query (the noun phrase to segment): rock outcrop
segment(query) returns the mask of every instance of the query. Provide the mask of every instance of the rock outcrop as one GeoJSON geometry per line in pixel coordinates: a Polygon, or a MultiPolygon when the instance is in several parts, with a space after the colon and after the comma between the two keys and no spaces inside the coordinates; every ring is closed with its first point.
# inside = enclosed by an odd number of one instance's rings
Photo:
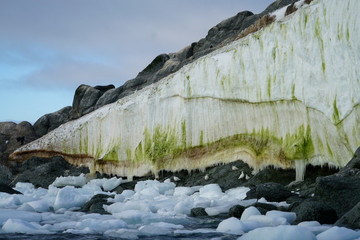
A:
{"type": "MultiPolygon", "coordinates": [[[[40,139],[20,148],[11,155],[13,159],[24,160],[33,155],[42,156],[61,155],[71,163],[86,164],[93,170],[125,176],[140,176],[163,169],[177,171],[185,168],[189,170],[241,159],[257,171],[269,165],[285,168],[297,168],[297,180],[302,180],[306,164],[344,167],[360,143],[360,98],[359,65],[360,59],[359,44],[360,32],[357,27],[360,23],[359,13],[360,3],[354,0],[338,1],[333,0],[323,1],[318,0],[304,6],[284,19],[276,15],[276,21],[263,29],[226,45],[184,66],[174,73],[112,104],[107,105],[72,122],[63,125],[40,139]]],[[[156,71],[171,58],[161,54],[147,71],[156,71]]],[[[136,81],[127,84],[136,89],[136,81]]]]}
{"type": "MultiPolygon", "coordinates": [[[[0,122],[0,165],[6,165],[11,168],[13,162],[9,162],[8,159],[9,155],[13,152],[18,148],[38,138],[33,127],[29,122],[24,121],[18,124],[11,122],[0,122]]],[[[4,168],[0,168],[0,172],[4,173],[4,175],[8,171],[4,168]]],[[[1,174],[3,179],[5,176],[1,174]]]]}

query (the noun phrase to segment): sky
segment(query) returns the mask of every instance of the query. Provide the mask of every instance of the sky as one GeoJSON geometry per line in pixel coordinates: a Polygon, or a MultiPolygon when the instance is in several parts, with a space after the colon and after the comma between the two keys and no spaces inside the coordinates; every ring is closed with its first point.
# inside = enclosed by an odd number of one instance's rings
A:
{"type": "Polygon", "coordinates": [[[33,124],[43,115],[71,105],[76,88],[82,83],[92,86],[114,84],[117,88],[128,80],[133,78],[159,54],[176,52],[206,36],[209,29],[225,19],[235,15],[239,12],[248,10],[258,14],[274,1],[267,0],[102,0],[0,0],[0,122],[7,121],[21,122],[28,121],[33,124]]]}

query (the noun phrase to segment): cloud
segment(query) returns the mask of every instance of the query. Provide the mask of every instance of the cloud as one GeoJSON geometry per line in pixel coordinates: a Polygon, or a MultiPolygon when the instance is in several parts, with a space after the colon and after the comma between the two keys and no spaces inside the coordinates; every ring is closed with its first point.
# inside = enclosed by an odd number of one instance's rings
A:
{"type": "MultiPolygon", "coordinates": [[[[152,61],[157,55],[164,53],[175,52],[205,36],[210,28],[226,18],[233,16],[238,12],[249,9],[255,12],[261,12],[272,0],[251,0],[247,1],[229,0],[225,1],[211,0],[186,0],[178,1],[156,0],[109,0],[105,1],[91,0],[26,0],[12,0],[10,1],[0,1],[0,27],[1,31],[0,46],[0,101],[8,101],[1,97],[5,91],[20,89],[24,91],[49,90],[54,98],[62,99],[64,95],[56,95],[56,89],[73,93],[78,85],[83,83],[91,85],[107,84],[111,83],[117,86],[134,77],[152,61]]],[[[0,112],[0,116],[4,116],[9,113],[0,112]]],[[[8,98],[13,95],[7,94],[8,98]]]]}

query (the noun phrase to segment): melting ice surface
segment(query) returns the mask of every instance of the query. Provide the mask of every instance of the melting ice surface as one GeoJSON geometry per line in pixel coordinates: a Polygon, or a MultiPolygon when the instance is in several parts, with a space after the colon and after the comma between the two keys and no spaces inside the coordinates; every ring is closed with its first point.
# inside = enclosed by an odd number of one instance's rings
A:
{"type": "MultiPolygon", "coordinates": [[[[120,195],[102,190],[114,188],[124,181],[117,178],[92,180],[86,183],[85,175],[77,177],[66,177],[58,178],[48,189],[36,188],[30,183],[18,183],[14,189],[24,193],[12,195],[0,192],[0,237],[19,239],[19,234],[31,234],[23,237],[37,239],[59,239],[63,235],[67,238],[88,239],[94,235],[102,238],[141,239],[167,239],[171,238],[186,239],[218,238],[223,239],[331,239],[360,239],[360,232],[326,225],[321,225],[317,222],[304,222],[297,225],[292,225],[296,219],[295,213],[276,211],[270,211],[263,215],[252,205],[258,200],[244,200],[249,189],[245,187],[234,188],[223,192],[217,184],[191,187],[176,187],[174,183],[169,180],[162,182],[155,180],[142,181],[137,183],[134,190],[125,190],[120,195]],[[109,195],[108,202],[104,207],[110,215],[88,214],[77,211],[81,206],[95,195],[100,193],[109,195]],[[227,213],[229,208],[237,204],[247,207],[240,219],[219,217],[223,213],[227,213]],[[210,217],[202,218],[193,218],[189,216],[193,207],[204,207],[210,217]]],[[[271,203],[277,205],[286,205],[286,203],[271,203]]],[[[259,202],[267,202],[262,198],[259,202]]]]}

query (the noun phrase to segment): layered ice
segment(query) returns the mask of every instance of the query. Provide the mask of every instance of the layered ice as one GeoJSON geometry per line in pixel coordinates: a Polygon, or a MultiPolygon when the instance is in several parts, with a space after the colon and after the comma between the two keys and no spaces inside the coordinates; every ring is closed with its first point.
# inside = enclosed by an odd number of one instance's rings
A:
{"type": "Polygon", "coordinates": [[[177,72],[134,94],[97,110],[79,119],[63,125],[41,138],[19,149],[11,157],[25,159],[33,155],[43,156],[62,155],[70,162],[89,165],[90,169],[122,176],[139,176],[152,172],[156,174],[160,169],[175,170],[202,168],[220,162],[229,162],[241,159],[257,170],[269,164],[285,168],[298,167],[297,179],[302,180],[306,164],[341,166],[347,163],[360,143],[360,70],[360,18],[359,14],[360,4],[359,0],[314,0],[310,5],[302,3],[301,8],[285,18],[283,12],[276,12],[278,20],[261,30],[227,45],[185,66],[177,72]]]}

